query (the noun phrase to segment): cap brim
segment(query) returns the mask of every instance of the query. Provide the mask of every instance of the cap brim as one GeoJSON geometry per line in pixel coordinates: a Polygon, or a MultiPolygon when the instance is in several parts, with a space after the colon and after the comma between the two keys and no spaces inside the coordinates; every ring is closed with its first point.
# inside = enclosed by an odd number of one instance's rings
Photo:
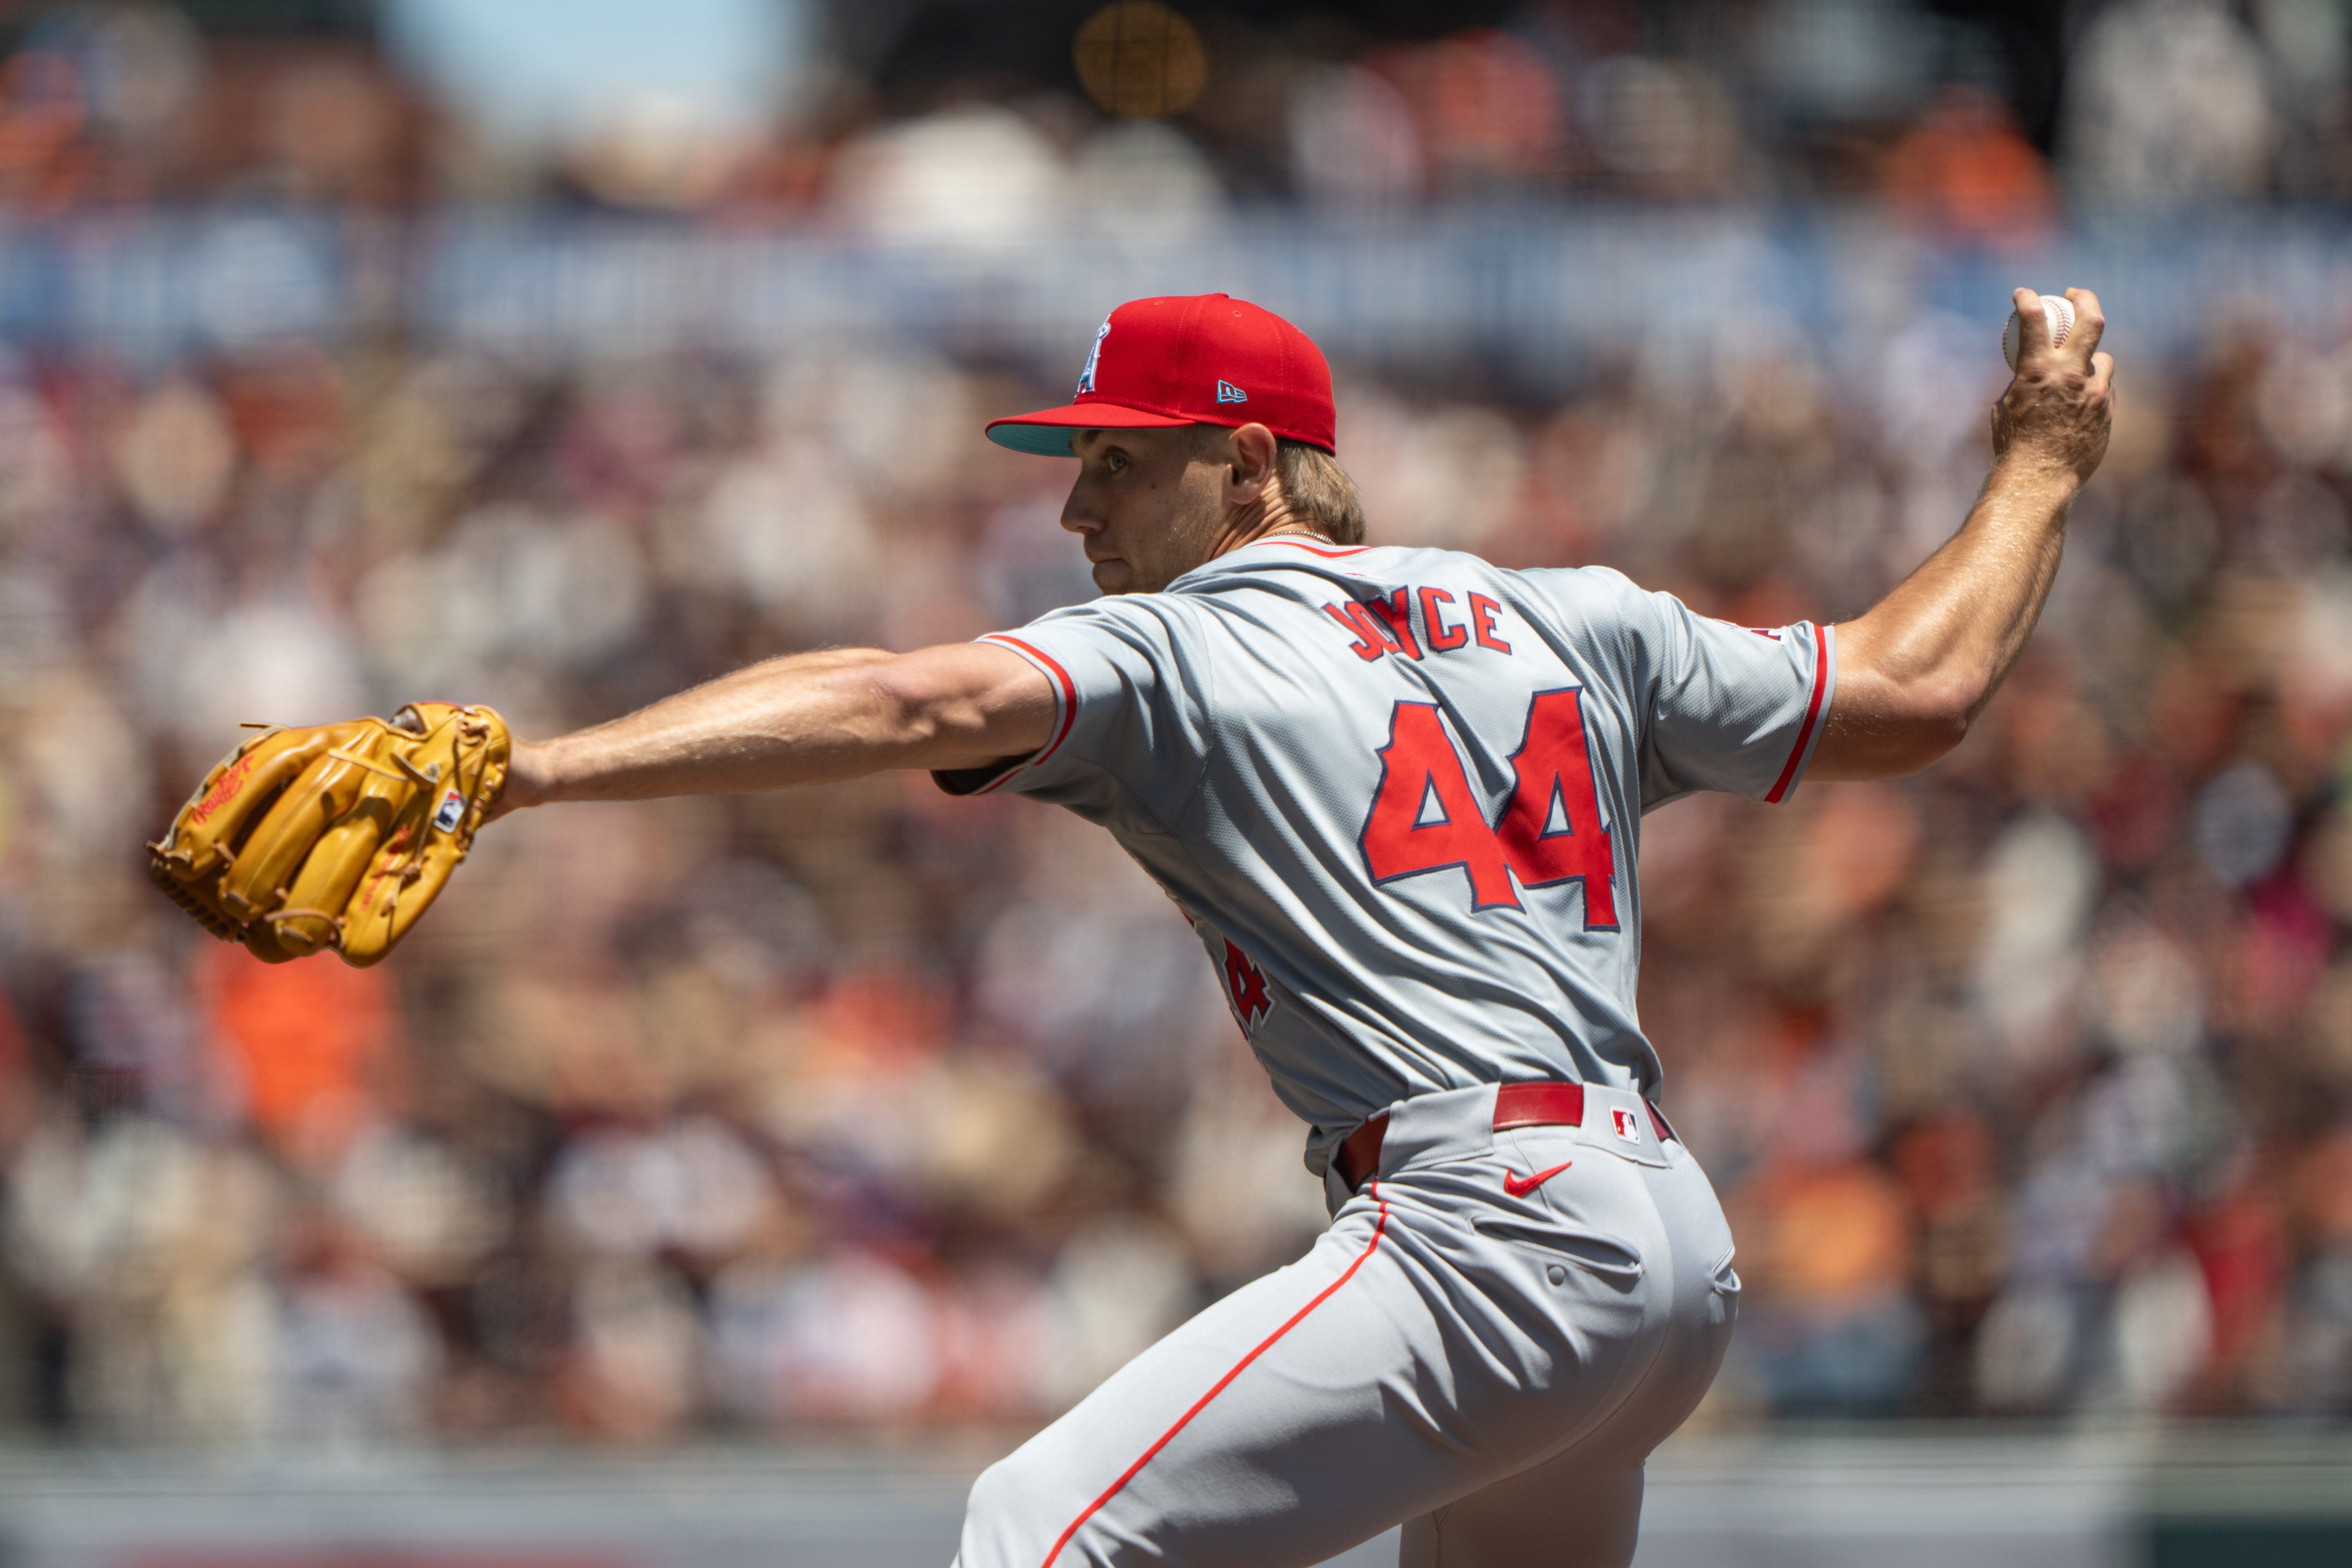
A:
{"type": "Polygon", "coordinates": [[[986,437],[994,443],[1014,450],[1050,457],[1071,457],[1070,440],[1079,429],[1121,429],[1172,427],[1191,425],[1197,421],[1104,403],[1067,405],[992,421],[985,428],[986,437]]]}

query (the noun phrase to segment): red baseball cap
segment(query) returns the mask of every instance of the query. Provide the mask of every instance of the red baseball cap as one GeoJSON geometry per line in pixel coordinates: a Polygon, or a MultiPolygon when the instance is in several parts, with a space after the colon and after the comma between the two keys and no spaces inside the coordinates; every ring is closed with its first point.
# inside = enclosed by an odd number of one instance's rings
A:
{"type": "Polygon", "coordinates": [[[1200,423],[1231,426],[1259,422],[1277,436],[1335,452],[1335,416],[1328,363],[1308,337],[1292,324],[1258,306],[1219,293],[1130,300],[1114,310],[1097,331],[1070,405],[992,421],[985,429],[990,440],[1013,449],[1047,456],[1070,456],[1070,437],[1078,429],[1169,427],[1200,423]]]}

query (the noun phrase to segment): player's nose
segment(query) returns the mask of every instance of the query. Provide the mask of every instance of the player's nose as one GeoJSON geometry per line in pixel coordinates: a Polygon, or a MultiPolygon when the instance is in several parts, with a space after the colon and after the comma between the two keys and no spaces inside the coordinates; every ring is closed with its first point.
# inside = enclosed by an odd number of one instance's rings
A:
{"type": "Polygon", "coordinates": [[[1100,531],[1105,525],[1105,521],[1087,493],[1088,487],[1082,477],[1074,486],[1060,513],[1059,521],[1061,527],[1075,533],[1090,534],[1100,531]]]}

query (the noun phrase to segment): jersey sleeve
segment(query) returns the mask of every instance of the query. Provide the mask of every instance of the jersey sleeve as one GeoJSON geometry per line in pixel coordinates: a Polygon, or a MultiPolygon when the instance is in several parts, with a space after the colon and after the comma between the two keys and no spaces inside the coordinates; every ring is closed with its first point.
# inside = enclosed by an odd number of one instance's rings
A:
{"type": "Polygon", "coordinates": [[[1649,705],[1642,748],[1642,793],[1644,810],[1700,789],[1720,790],[1770,803],[1780,803],[1799,782],[1822,735],[1834,692],[1834,628],[1806,621],[1773,629],[1748,628],[1696,614],[1669,594],[1643,594],[1648,612],[1638,616],[1649,705]]]}
{"type": "Polygon", "coordinates": [[[934,773],[938,784],[951,795],[1017,792],[1066,806],[1093,821],[1162,832],[1192,792],[1205,763],[1205,668],[1191,646],[1192,625],[1183,604],[1167,595],[1111,597],[1053,613],[1013,632],[992,634],[981,639],[1021,656],[1045,675],[1055,695],[1055,710],[1050,740],[1035,752],[976,768],[934,773]]]}

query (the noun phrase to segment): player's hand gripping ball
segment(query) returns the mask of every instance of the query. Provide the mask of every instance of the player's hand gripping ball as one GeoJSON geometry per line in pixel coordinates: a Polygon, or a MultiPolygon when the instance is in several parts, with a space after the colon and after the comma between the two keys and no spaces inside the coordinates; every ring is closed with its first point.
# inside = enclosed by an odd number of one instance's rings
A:
{"type": "MultiPolygon", "coordinates": [[[[2051,345],[2055,348],[2065,342],[2074,325],[2074,310],[2070,301],[2060,296],[2041,295],[2041,301],[2051,345]]],[[[2002,348],[2005,360],[2011,372],[2017,371],[2021,331],[2021,319],[2014,308],[2005,326],[2002,338],[2002,348]]]]}
{"type": "Polygon", "coordinates": [[[310,728],[269,730],[247,741],[213,769],[152,851],[151,874],[160,888],[204,927],[225,941],[240,941],[257,956],[273,963],[332,948],[352,966],[369,966],[386,955],[439,893],[504,784],[512,740],[504,720],[488,708],[422,702],[403,708],[389,722],[374,717],[310,728]]]}

